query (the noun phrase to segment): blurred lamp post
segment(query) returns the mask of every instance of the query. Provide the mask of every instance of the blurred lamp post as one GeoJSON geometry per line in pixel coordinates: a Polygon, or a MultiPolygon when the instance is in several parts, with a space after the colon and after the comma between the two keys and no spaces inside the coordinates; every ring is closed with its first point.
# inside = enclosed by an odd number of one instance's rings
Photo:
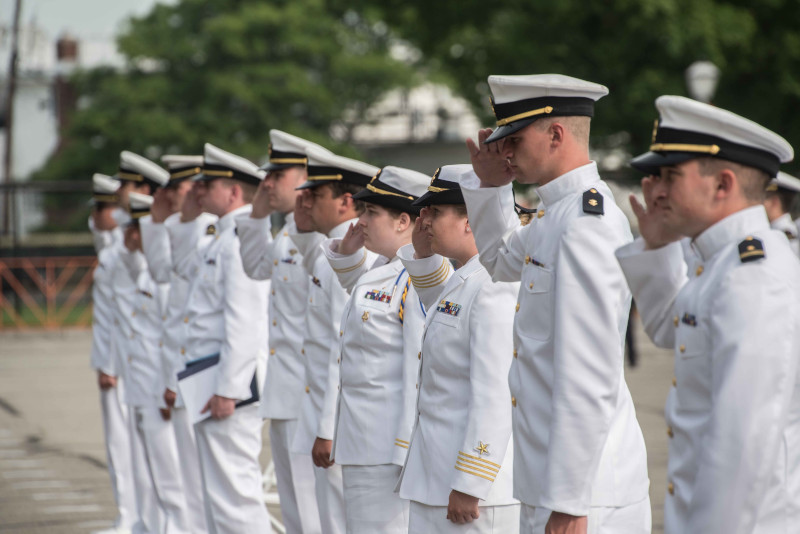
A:
{"type": "Polygon", "coordinates": [[[686,69],[685,74],[687,87],[691,97],[694,99],[704,103],[710,103],[715,93],[720,74],[720,70],[716,65],[709,61],[696,61],[686,69]]]}

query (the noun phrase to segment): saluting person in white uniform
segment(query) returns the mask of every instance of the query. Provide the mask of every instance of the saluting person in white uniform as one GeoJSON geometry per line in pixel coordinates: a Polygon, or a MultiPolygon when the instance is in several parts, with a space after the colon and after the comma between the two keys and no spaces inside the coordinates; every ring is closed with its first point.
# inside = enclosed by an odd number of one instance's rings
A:
{"type": "Polygon", "coordinates": [[[659,347],[674,347],[675,375],[665,408],[669,438],[668,483],[664,511],[665,534],[776,534],[796,531],[800,508],[800,274],[800,267],[782,231],[771,229],[762,203],[768,181],[795,153],[782,137],[751,121],[722,109],[678,96],[661,96],[655,101],[660,117],[649,152],[633,159],[631,166],[651,176],[642,181],[645,207],[630,197],[642,236],[616,252],[633,291],[646,331],[659,347]],[[696,254],[695,269],[687,274],[679,240],[687,235],[696,254]]]}
{"type": "Polygon", "coordinates": [[[609,92],[604,86],[557,74],[521,76],[489,76],[498,129],[479,131],[478,142],[467,141],[476,175],[461,183],[481,262],[496,281],[521,281],[514,330],[514,358],[508,380],[517,404],[513,411],[515,452],[514,494],[522,503],[521,532],[580,533],[650,533],[651,522],[645,445],[624,375],[624,346],[631,296],[613,252],[632,240],[629,224],[589,156],[589,130],[595,102],[609,92]],[[511,181],[536,185],[541,202],[529,225],[521,227],[515,211],[511,181]]]}
{"type": "MultiPolygon", "coordinates": [[[[292,452],[299,454],[311,454],[316,478],[315,488],[322,532],[326,534],[345,533],[345,506],[343,496],[341,466],[330,461],[339,381],[338,356],[338,344],[342,312],[348,297],[347,291],[342,287],[322,251],[321,243],[326,237],[333,238],[343,237],[351,224],[355,223],[363,205],[353,199],[353,195],[363,189],[380,168],[358,161],[335,155],[324,149],[308,147],[307,182],[302,185],[303,193],[298,199],[295,211],[296,233],[289,234],[303,258],[303,263],[308,275],[308,305],[306,330],[301,351],[306,360],[304,394],[300,417],[292,444],[292,452]]],[[[371,265],[376,256],[370,252],[364,257],[365,265],[371,265]]]]}
{"type": "MultiPolygon", "coordinates": [[[[189,517],[178,465],[176,441],[166,405],[162,397],[163,385],[159,345],[162,321],[169,285],[155,283],[147,269],[146,260],[141,252],[141,236],[139,228],[139,219],[149,214],[153,200],[151,196],[133,192],[128,195],[131,221],[125,230],[125,252],[121,257],[135,283],[134,307],[128,319],[131,335],[118,365],[123,367],[126,380],[125,401],[129,407],[131,430],[130,448],[136,474],[136,488],[146,532],[161,533],[190,533],[189,517]]],[[[143,158],[135,163],[143,175],[166,182],[168,173],[155,164],[143,158]]]]}
{"type": "Polygon", "coordinates": [[[355,194],[353,198],[366,204],[356,224],[351,225],[345,237],[325,240],[322,248],[341,284],[351,294],[341,318],[338,364],[340,374],[332,460],[342,466],[347,528],[348,534],[406,534],[408,530],[408,502],[393,492],[407,451],[412,420],[401,419],[413,412],[403,409],[408,393],[405,378],[418,370],[421,341],[424,324],[424,311],[405,269],[397,256],[397,250],[410,242],[419,209],[411,203],[426,191],[429,179],[425,174],[387,165],[372,179],[365,189],[355,194]],[[365,261],[367,249],[379,257],[369,269],[365,261]]]}
{"type": "Polygon", "coordinates": [[[117,334],[114,322],[114,279],[112,275],[123,246],[122,231],[113,216],[114,211],[119,209],[120,198],[117,192],[120,182],[97,172],[93,177],[92,213],[90,223],[98,256],[98,263],[93,274],[92,303],[93,307],[92,332],[91,367],[97,371],[107,461],[112,491],[118,511],[112,528],[102,532],[123,534],[128,533],[137,519],[136,502],[129,443],[130,439],[128,409],[123,400],[122,383],[116,363],[116,359],[111,357],[112,340],[117,334]]]}
{"type": "MultiPolygon", "coordinates": [[[[202,171],[203,156],[177,155],[166,155],[161,158],[170,171],[169,180],[165,187],[156,191],[150,214],[139,219],[142,248],[152,280],[160,284],[169,283],[169,290],[161,325],[160,351],[164,388],[161,393],[170,415],[178,451],[178,462],[188,513],[190,531],[198,533],[207,531],[203,499],[203,486],[193,426],[177,393],[177,373],[184,369],[186,361],[185,344],[188,326],[184,319],[190,281],[177,275],[173,268],[170,239],[170,230],[180,225],[181,212],[185,203],[194,205],[194,209],[198,209],[194,195],[189,195],[193,184],[190,179],[202,171]]],[[[203,214],[191,223],[194,230],[177,238],[197,243],[201,247],[213,238],[216,217],[210,214],[203,214]]]]}
{"type": "Polygon", "coordinates": [[[800,180],[780,170],[776,177],[772,178],[768,184],[764,204],[771,228],[784,232],[796,256],[800,257],[800,239],[798,239],[798,229],[791,217],[791,211],[800,190],[800,180]]]}
{"type": "Polygon", "coordinates": [[[308,303],[308,276],[302,264],[302,256],[288,234],[297,233],[293,213],[299,192],[296,188],[306,182],[307,147],[318,145],[273,128],[270,132],[269,162],[261,168],[267,173],[253,200],[253,209],[249,216],[239,216],[236,221],[243,266],[247,275],[256,280],[271,280],[271,293],[269,301],[269,355],[259,414],[270,421],[270,451],[275,470],[283,524],[288,534],[319,534],[321,530],[316,500],[314,470],[307,451],[303,454],[291,454],[291,448],[304,395],[305,377],[305,355],[301,354],[308,303]],[[276,212],[285,215],[285,224],[273,237],[270,216],[276,212]]]}
{"type": "Polygon", "coordinates": [[[185,349],[190,361],[218,356],[218,362],[213,368],[215,386],[207,393],[208,401],[201,411],[211,416],[194,426],[204,484],[206,515],[209,532],[245,534],[271,532],[269,516],[262,498],[262,475],[258,458],[261,448],[261,421],[253,392],[260,393],[258,376],[265,363],[267,340],[267,303],[269,283],[250,279],[244,272],[239,251],[239,241],[235,231],[235,217],[250,213],[250,203],[264,174],[257,166],[245,159],[206,143],[202,173],[194,177],[197,199],[204,211],[219,217],[213,240],[205,248],[198,250],[193,243],[173,242],[173,263],[179,275],[193,280],[186,308],[186,320],[189,327],[185,349]]]}
{"type": "Polygon", "coordinates": [[[400,497],[411,500],[409,532],[413,534],[436,533],[512,534],[519,531],[519,502],[512,496],[513,448],[511,420],[512,402],[507,379],[511,361],[513,317],[517,283],[493,283],[486,269],[481,265],[459,185],[463,175],[472,171],[469,165],[453,165],[440,168],[431,181],[428,192],[414,203],[425,207],[413,244],[404,247],[398,252],[427,310],[418,381],[417,415],[407,460],[398,486],[400,497]],[[456,262],[458,269],[453,273],[447,258],[456,262]]]}

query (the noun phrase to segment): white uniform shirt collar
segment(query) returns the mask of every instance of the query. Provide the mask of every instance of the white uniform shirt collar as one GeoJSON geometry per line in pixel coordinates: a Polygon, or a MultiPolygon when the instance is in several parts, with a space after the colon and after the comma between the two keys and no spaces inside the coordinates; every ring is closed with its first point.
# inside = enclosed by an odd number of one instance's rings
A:
{"type": "Polygon", "coordinates": [[[582,191],[588,189],[591,185],[599,180],[599,175],[597,169],[596,163],[593,161],[585,165],[572,170],[560,176],[548,183],[537,188],[536,191],[545,206],[552,205],[565,197],[578,191],[582,191]]]}
{"type": "Polygon", "coordinates": [[[700,234],[693,242],[693,247],[703,261],[707,261],[729,243],[741,241],[751,234],[771,229],[770,227],[765,209],[762,205],[757,205],[742,210],[728,216],[713,225],[700,234]]]}
{"type": "Polygon", "coordinates": [[[225,214],[219,218],[217,225],[218,232],[221,232],[227,229],[235,226],[235,220],[237,216],[244,215],[249,215],[252,210],[252,204],[247,204],[225,214]]]}
{"type": "Polygon", "coordinates": [[[797,227],[795,223],[792,219],[790,213],[785,213],[770,223],[771,228],[785,232],[789,232],[793,234],[793,235],[797,234],[797,227]]]}
{"type": "Polygon", "coordinates": [[[327,237],[332,238],[342,238],[346,233],[349,228],[350,224],[356,224],[359,219],[355,218],[341,223],[335,227],[328,233],[327,237]]]}
{"type": "Polygon", "coordinates": [[[294,216],[293,212],[291,212],[284,215],[284,225],[288,226],[294,223],[294,216]]]}
{"type": "Polygon", "coordinates": [[[479,254],[476,254],[461,267],[454,272],[454,276],[458,276],[462,279],[465,279],[478,270],[481,266],[479,259],[479,254]]]}

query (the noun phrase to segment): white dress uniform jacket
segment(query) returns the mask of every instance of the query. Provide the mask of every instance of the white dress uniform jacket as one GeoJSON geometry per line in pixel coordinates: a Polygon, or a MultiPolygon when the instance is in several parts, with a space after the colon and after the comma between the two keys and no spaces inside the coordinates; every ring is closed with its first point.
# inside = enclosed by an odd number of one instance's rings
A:
{"type": "Polygon", "coordinates": [[[120,240],[98,251],[98,263],[93,274],[92,300],[93,304],[92,345],[90,362],[93,369],[112,376],[117,376],[116,360],[111,357],[112,338],[118,334],[114,323],[115,313],[114,287],[115,283],[113,276],[123,245],[120,240]]]}
{"type": "Polygon", "coordinates": [[[269,301],[269,356],[267,364],[267,373],[263,389],[260,411],[262,417],[272,419],[296,419],[299,415],[305,381],[304,357],[301,353],[305,327],[305,318],[308,300],[308,276],[302,264],[302,257],[289,236],[297,232],[292,214],[287,214],[285,225],[273,239],[270,218],[256,219],[249,216],[237,217],[236,224],[241,246],[242,264],[247,275],[256,280],[270,280],[272,289],[269,301]]]}
{"type": "Polygon", "coordinates": [[[495,281],[521,281],[514,327],[513,360],[508,382],[517,405],[513,411],[515,454],[515,496],[524,503],[578,516],[588,516],[591,507],[615,507],[635,504],[649,496],[645,445],[623,373],[623,350],[631,297],[613,251],[632,240],[628,222],[592,161],[536,189],[541,199],[537,215],[523,228],[514,210],[512,186],[480,189],[480,180],[474,175],[461,183],[481,261],[495,281]]]}
{"type": "MultiPolygon", "coordinates": [[[[306,331],[301,352],[305,357],[305,395],[302,402],[301,413],[292,447],[293,453],[310,454],[316,437],[328,440],[333,440],[336,403],[339,382],[338,343],[342,312],[348,298],[346,290],[341,286],[321,248],[321,244],[325,237],[319,232],[289,234],[303,258],[303,264],[309,276],[308,285],[309,289],[306,331]]],[[[356,223],[355,219],[340,224],[329,233],[329,237],[343,237],[350,225],[356,223]]],[[[370,266],[375,259],[371,252],[367,261],[370,266]]]]}
{"type": "MultiPolygon", "coordinates": [[[[403,409],[409,392],[404,381],[404,367],[418,368],[425,317],[418,297],[400,260],[396,257],[389,261],[381,255],[370,269],[366,268],[367,249],[362,249],[351,255],[341,255],[334,251],[340,243],[340,239],[329,239],[323,243],[323,250],[341,285],[351,293],[342,316],[337,360],[340,376],[333,458],[339,465],[380,465],[394,463],[403,465],[413,422],[408,416],[414,413],[403,409]]],[[[415,394],[417,390],[412,383],[410,390],[415,394]]]]}
{"type": "Polygon", "coordinates": [[[413,245],[400,248],[398,254],[415,281],[428,277],[448,280],[426,288],[417,288],[428,309],[423,340],[418,388],[417,415],[407,460],[398,483],[400,497],[431,506],[447,506],[453,489],[483,499],[482,506],[498,506],[516,504],[513,494],[513,451],[511,421],[512,402],[507,379],[511,361],[512,329],[517,283],[492,283],[489,275],[476,256],[449,277],[449,263],[439,255],[415,261],[413,245]]]}
{"type": "Polygon", "coordinates": [[[632,289],[648,333],[657,345],[675,349],[675,379],[665,407],[669,439],[668,486],[665,507],[665,532],[669,534],[700,533],[708,534],[783,533],[796,531],[800,515],[800,293],[800,266],[788,246],[782,232],[770,229],[763,206],[755,206],[736,213],[708,228],[692,242],[700,261],[688,278],[678,242],[655,250],[645,250],[641,238],[616,252],[632,289]]]}
{"type": "Polygon", "coordinates": [[[245,205],[221,217],[217,223],[214,238],[205,249],[198,251],[192,246],[174,248],[176,270],[179,275],[193,280],[189,293],[186,316],[188,327],[186,352],[190,360],[220,353],[215,390],[209,393],[209,398],[214,394],[231,399],[242,400],[251,398],[250,385],[258,366],[263,366],[267,342],[267,332],[264,326],[267,321],[267,303],[269,283],[250,279],[244,272],[239,251],[239,241],[235,231],[235,217],[249,214],[252,205],[245,205]],[[186,255],[196,257],[186,260],[186,255]]]}
{"type": "Polygon", "coordinates": [[[774,220],[770,224],[771,228],[778,230],[783,232],[789,241],[790,247],[796,256],[800,257],[800,241],[798,238],[798,227],[792,219],[790,213],[786,213],[774,220]]]}
{"type": "MultiPolygon", "coordinates": [[[[173,243],[180,242],[187,249],[199,249],[207,246],[215,238],[217,217],[206,213],[202,214],[196,219],[188,223],[180,223],[180,212],[168,217],[163,224],[154,224],[150,215],[140,218],[143,250],[152,278],[158,283],[169,283],[170,287],[163,319],[161,338],[161,358],[165,387],[177,393],[177,373],[184,369],[189,358],[186,349],[186,340],[188,333],[188,323],[185,312],[191,280],[179,276],[174,269],[172,249],[173,243]]],[[[177,408],[184,406],[179,394],[176,403],[177,408]]]]}

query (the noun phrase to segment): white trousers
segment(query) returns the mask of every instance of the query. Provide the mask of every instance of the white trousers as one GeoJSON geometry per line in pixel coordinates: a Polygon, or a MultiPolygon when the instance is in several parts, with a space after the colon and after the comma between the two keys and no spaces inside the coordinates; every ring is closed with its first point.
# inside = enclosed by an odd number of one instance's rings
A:
{"type": "Polygon", "coordinates": [[[178,464],[181,474],[189,519],[189,526],[191,533],[202,534],[207,531],[203,493],[203,484],[193,425],[191,423],[185,408],[181,407],[172,409],[172,424],[178,451],[178,464]]]}
{"type": "Polygon", "coordinates": [[[270,423],[270,447],[276,476],[282,519],[287,534],[321,534],[321,529],[315,491],[315,480],[313,468],[308,456],[290,453],[290,447],[297,425],[297,419],[282,420],[272,419],[270,423]]]}
{"type": "Polygon", "coordinates": [[[261,430],[263,422],[257,411],[258,405],[249,405],[235,410],[234,414],[222,420],[207,419],[195,425],[195,433],[202,471],[208,530],[211,534],[263,534],[272,532],[268,512],[263,500],[262,474],[258,459],[261,447],[261,430]]]}
{"type": "MultiPolygon", "coordinates": [[[[345,509],[343,491],[342,470],[340,465],[335,464],[326,469],[314,466],[315,480],[315,489],[322,533],[327,534],[342,534],[346,533],[345,509]]],[[[308,460],[314,464],[309,454],[308,460]]]]}
{"type": "Polygon", "coordinates": [[[518,534],[520,524],[520,505],[490,506],[479,506],[479,518],[464,524],[456,524],[447,519],[447,506],[430,506],[411,500],[410,507],[409,534],[518,534]]]}
{"type": "MultiPolygon", "coordinates": [[[[588,525],[587,534],[650,534],[652,529],[651,524],[651,509],[649,497],[637,503],[623,507],[592,507],[588,519],[588,525]]],[[[523,504],[520,516],[520,534],[544,534],[546,525],[551,513],[548,509],[523,504]]]]}
{"type": "Polygon", "coordinates": [[[135,470],[137,474],[137,496],[140,500],[143,519],[147,531],[168,534],[190,534],[189,516],[183,489],[183,484],[178,463],[178,453],[172,422],[164,420],[156,406],[131,408],[134,422],[131,440],[135,470]]]}
{"type": "Polygon", "coordinates": [[[401,467],[393,464],[373,466],[356,466],[346,465],[342,466],[343,489],[346,512],[347,534],[407,534],[409,522],[409,502],[393,492],[400,475],[401,467]]]}
{"type": "Polygon", "coordinates": [[[108,390],[100,390],[100,401],[108,467],[113,496],[117,505],[118,513],[113,526],[120,529],[131,529],[137,518],[136,497],[131,456],[129,418],[128,406],[122,401],[123,395],[123,381],[118,378],[117,386],[108,390]]]}

